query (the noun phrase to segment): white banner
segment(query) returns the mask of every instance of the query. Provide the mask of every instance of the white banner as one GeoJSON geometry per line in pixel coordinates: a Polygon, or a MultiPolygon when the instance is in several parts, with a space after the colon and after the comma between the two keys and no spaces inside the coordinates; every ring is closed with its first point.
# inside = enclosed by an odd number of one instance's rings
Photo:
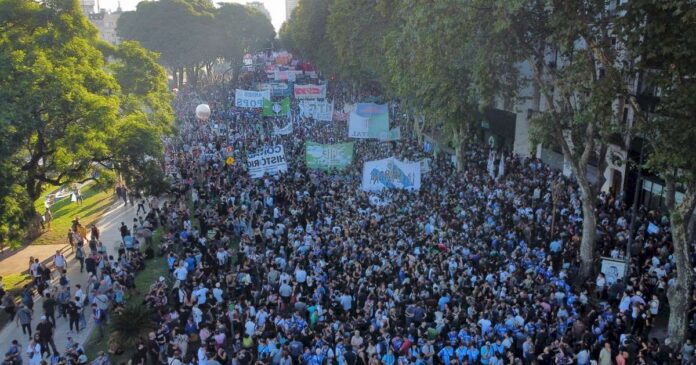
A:
{"type": "Polygon", "coordinates": [[[319,121],[331,121],[333,117],[334,106],[333,102],[312,100],[302,100],[299,104],[300,111],[300,115],[305,118],[312,118],[319,121]]]}
{"type": "Polygon", "coordinates": [[[430,163],[431,163],[431,159],[429,158],[424,158],[419,161],[421,170],[421,174],[424,175],[429,174],[431,170],[430,163]]]}
{"type": "Polygon", "coordinates": [[[349,121],[348,126],[349,130],[348,133],[348,137],[351,138],[365,139],[369,138],[369,117],[363,117],[359,115],[354,111],[352,111],[349,116],[349,121]]]}
{"type": "Polygon", "coordinates": [[[273,136],[274,135],[287,135],[292,134],[293,130],[293,128],[292,121],[282,128],[278,128],[274,126],[273,136]]]}
{"type": "Polygon", "coordinates": [[[295,82],[298,75],[302,75],[303,71],[289,70],[284,71],[276,70],[275,69],[273,76],[274,80],[277,81],[284,81],[295,82]]]}
{"type": "Polygon", "coordinates": [[[319,85],[309,84],[304,85],[294,85],[294,94],[296,99],[324,99],[326,96],[326,84],[319,85]]]}
{"type": "Polygon", "coordinates": [[[247,165],[249,173],[252,178],[262,178],[265,174],[274,175],[282,172],[286,172],[288,167],[284,152],[283,145],[276,145],[274,146],[267,146],[256,153],[249,154],[247,160],[247,165]]]}
{"type": "Polygon", "coordinates": [[[236,89],[235,98],[235,106],[242,108],[263,108],[263,99],[271,99],[270,90],[258,91],[236,89]]]}
{"type": "Polygon", "coordinates": [[[385,189],[396,189],[419,190],[421,185],[421,164],[418,162],[406,162],[400,161],[392,157],[385,159],[365,162],[363,168],[362,189],[366,191],[379,191],[385,189]]]}
{"type": "Polygon", "coordinates": [[[382,142],[395,141],[400,140],[401,138],[401,132],[400,127],[396,127],[396,128],[390,130],[386,132],[380,132],[379,140],[382,142]]]}

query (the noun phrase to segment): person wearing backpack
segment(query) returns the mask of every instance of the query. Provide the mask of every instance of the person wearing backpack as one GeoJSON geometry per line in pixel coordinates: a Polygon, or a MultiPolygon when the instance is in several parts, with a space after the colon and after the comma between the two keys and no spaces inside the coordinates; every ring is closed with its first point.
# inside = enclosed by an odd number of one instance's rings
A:
{"type": "Polygon", "coordinates": [[[67,306],[70,300],[70,287],[66,286],[57,294],[57,298],[59,314],[58,317],[63,317],[67,319],[68,318],[67,313],[67,306]]]}
{"type": "Polygon", "coordinates": [[[85,255],[83,246],[78,246],[75,250],[75,258],[80,264],[80,273],[82,273],[84,269],[85,259],[85,255]]]}
{"type": "Polygon", "coordinates": [[[54,327],[56,326],[55,315],[55,309],[57,305],[57,301],[52,297],[50,293],[46,293],[45,298],[42,305],[44,312],[44,314],[54,327]]]}

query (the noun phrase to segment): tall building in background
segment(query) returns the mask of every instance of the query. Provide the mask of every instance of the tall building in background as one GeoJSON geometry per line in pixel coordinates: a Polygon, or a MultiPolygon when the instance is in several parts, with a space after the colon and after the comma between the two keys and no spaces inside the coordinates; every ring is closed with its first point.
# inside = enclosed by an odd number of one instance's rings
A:
{"type": "Polygon", "coordinates": [[[87,15],[94,13],[95,9],[95,0],[80,0],[80,7],[84,14],[87,15]]]}
{"type": "Polygon", "coordinates": [[[101,38],[111,44],[118,44],[120,40],[117,35],[116,30],[117,22],[122,12],[121,10],[120,3],[118,8],[114,13],[100,8],[98,0],[80,0],[80,5],[81,9],[85,15],[90,21],[99,31],[101,38]],[[95,4],[96,6],[96,12],[95,9],[95,4]]]}
{"type": "Polygon", "coordinates": [[[254,1],[252,2],[247,2],[246,5],[247,6],[258,10],[267,17],[270,22],[271,20],[271,15],[262,2],[258,1],[254,1]]]}
{"type": "Polygon", "coordinates": [[[285,7],[286,13],[285,20],[291,19],[290,18],[294,9],[295,9],[299,2],[299,0],[285,0],[285,7]]]}
{"type": "Polygon", "coordinates": [[[120,40],[116,32],[117,21],[122,13],[120,7],[114,12],[108,12],[102,9],[100,12],[86,15],[99,31],[101,38],[107,42],[114,45],[120,43],[120,40]]]}

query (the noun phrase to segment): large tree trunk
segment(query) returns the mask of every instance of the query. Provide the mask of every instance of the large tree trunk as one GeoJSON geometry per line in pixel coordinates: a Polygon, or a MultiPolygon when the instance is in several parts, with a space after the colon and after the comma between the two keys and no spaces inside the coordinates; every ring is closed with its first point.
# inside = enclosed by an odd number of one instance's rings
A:
{"type": "Polygon", "coordinates": [[[690,262],[691,252],[690,243],[687,239],[687,219],[691,219],[686,215],[691,212],[690,208],[696,197],[692,190],[687,191],[684,201],[677,207],[674,199],[675,195],[674,183],[666,178],[666,204],[670,214],[671,231],[676,267],[676,277],[672,285],[668,288],[667,296],[670,307],[668,326],[668,335],[675,347],[679,349],[686,338],[688,330],[688,313],[691,301],[691,297],[694,280],[694,276],[690,262]]]}
{"type": "Polygon", "coordinates": [[[588,182],[578,177],[579,187],[583,213],[583,219],[582,236],[580,246],[580,258],[581,262],[580,273],[582,280],[587,280],[593,274],[595,253],[596,229],[597,225],[595,213],[596,199],[588,182]]]}

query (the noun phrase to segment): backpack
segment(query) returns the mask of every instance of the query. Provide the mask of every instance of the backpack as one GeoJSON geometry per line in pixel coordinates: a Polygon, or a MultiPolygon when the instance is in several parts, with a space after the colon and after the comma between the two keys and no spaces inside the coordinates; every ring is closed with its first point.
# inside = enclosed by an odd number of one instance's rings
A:
{"type": "Polygon", "coordinates": [[[59,284],[62,286],[67,286],[69,283],[69,281],[66,276],[61,276],[59,280],[59,284]]]}

